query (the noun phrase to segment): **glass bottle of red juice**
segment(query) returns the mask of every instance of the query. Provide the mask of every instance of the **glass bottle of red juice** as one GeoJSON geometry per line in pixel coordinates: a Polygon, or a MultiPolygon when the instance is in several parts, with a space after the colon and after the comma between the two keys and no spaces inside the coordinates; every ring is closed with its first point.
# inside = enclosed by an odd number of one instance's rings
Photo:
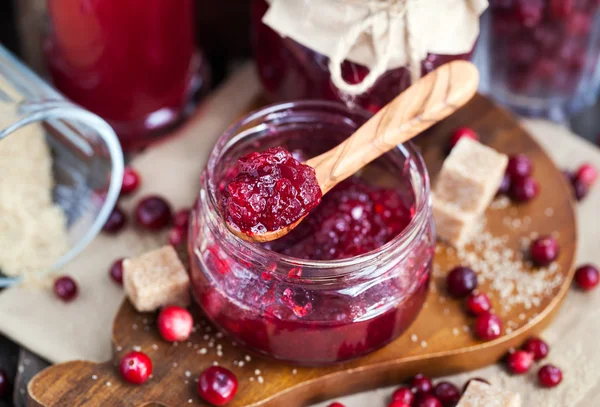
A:
{"type": "Polygon", "coordinates": [[[111,124],[117,133],[124,149],[140,148],[164,134],[166,130],[182,119],[196,91],[207,84],[207,70],[194,41],[194,0],[48,0],[48,12],[50,19],[50,29],[44,45],[47,65],[55,86],[70,99],[101,116],[111,124]]]}

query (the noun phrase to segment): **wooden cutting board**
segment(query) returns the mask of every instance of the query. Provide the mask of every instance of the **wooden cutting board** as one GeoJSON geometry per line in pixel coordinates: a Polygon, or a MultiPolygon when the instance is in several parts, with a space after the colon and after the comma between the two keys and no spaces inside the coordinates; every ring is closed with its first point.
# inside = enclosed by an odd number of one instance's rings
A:
{"type": "MultiPolygon", "coordinates": [[[[434,276],[426,305],[415,322],[403,336],[384,348],[358,360],[333,366],[317,368],[296,367],[255,356],[220,334],[204,319],[200,311],[195,309],[197,329],[188,342],[172,345],[161,340],[154,323],[156,314],[139,314],[125,301],[115,320],[113,331],[114,360],[102,364],[80,361],[69,362],[50,367],[36,376],[29,384],[29,398],[31,406],[76,406],[85,405],[138,407],[152,405],[171,407],[189,405],[207,405],[197,396],[195,380],[204,369],[215,362],[234,371],[240,383],[238,394],[229,407],[297,407],[333,397],[397,383],[418,372],[436,376],[474,369],[497,362],[510,348],[518,346],[529,336],[545,327],[557,311],[569,287],[573,275],[576,246],[576,228],[574,206],[569,187],[560,172],[541,148],[518,124],[512,116],[482,96],[477,96],[462,109],[423,135],[418,140],[432,177],[438,172],[444,159],[450,133],[458,126],[470,126],[479,133],[483,143],[507,154],[524,152],[534,161],[536,177],[541,185],[541,193],[534,201],[524,204],[495,205],[486,212],[487,230],[495,237],[507,236],[506,248],[521,252],[523,241],[537,234],[555,234],[562,250],[554,273],[546,273],[547,290],[536,302],[527,306],[519,303],[506,310],[503,306],[509,302],[490,289],[488,281],[480,287],[493,295],[494,308],[499,312],[505,327],[505,334],[494,341],[480,342],[469,331],[474,319],[464,313],[462,302],[448,298],[444,292],[444,277],[447,271],[460,262],[455,251],[439,243],[435,259],[434,276]],[[116,365],[122,355],[138,347],[152,358],[154,366],[153,378],[139,387],[126,384],[119,377],[116,365]]],[[[537,270],[533,268],[526,273],[536,274],[537,270]]]]}

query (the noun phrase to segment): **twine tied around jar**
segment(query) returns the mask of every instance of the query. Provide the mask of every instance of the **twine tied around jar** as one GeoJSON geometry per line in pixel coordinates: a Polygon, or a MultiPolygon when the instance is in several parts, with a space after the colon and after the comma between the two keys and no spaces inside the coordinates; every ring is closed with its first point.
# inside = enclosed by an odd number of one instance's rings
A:
{"type": "Polygon", "coordinates": [[[378,78],[386,72],[390,58],[399,40],[400,29],[405,28],[410,74],[413,82],[421,77],[421,62],[415,48],[414,37],[411,33],[410,22],[408,18],[408,4],[417,2],[419,0],[370,0],[368,4],[369,10],[369,16],[351,27],[340,40],[329,62],[329,68],[332,81],[339,90],[351,95],[358,95],[364,93],[374,85],[378,78]],[[380,48],[374,43],[374,48],[376,56],[376,63],[360,83],[349,83],[343,78],[341,68],[343,62],[357,42],[360,36],[370,31],[374,39],[374,31],[376,24],[383,18],[387,19],[388,37],[387,44],[382,53],[380,48]]]}

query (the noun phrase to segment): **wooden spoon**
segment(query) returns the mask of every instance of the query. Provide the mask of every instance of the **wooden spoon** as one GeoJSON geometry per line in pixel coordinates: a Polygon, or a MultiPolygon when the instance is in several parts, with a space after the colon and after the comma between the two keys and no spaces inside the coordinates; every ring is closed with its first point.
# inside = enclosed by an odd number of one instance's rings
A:
{"type": "MultiPolygon", "coordinates": [[[[418,80],[374,115],[346,140],[330,150],[305,162],[315,169],[317,180],[323,195],[339,183],[380,156],[414,137],[451,114],[468,102],[476,93],[480,75],[472,63],[465,61],[454,61],[440,67],[418,80]]],[[[291,224],[278,230],[249,235],[227,223],[230,230],[237,236],[247,241],[268,242],[284,236],[297,226],[307,215],[291,224]]]]}

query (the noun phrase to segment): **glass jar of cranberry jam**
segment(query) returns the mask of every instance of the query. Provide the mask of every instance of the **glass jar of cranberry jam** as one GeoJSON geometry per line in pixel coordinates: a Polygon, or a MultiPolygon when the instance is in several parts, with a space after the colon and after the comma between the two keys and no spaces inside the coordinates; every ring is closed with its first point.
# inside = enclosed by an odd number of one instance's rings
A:
{"type": "MultiPolygon", "coordinates": [[[[338,88],[332,80],[328,57],[288,37],[283,37],[262,21],[269,7],[267,0],[252,0],[252,29],[257,70],[263,86],[269,99],[275,101],[285,101],[307,99],[315,99],[341,101],[351,107],[361,107],[374,113],[411,85],[411,73],[408,67],[399,67],[385,71],[368,90],[359,94],[350,94],[338,88]]],[[[471,46],[468,52],[450,55],[427,53],[420,63],[420,74],[425,75],[443,64],[455,60],[470,60],[473,48],[471,46]]],[[[345,59],[341,65],[341,76],[346,83],[355,85],[361,83],[370,72],[368,67],[345,59]]],[[[358,2],[343,0],[334,0],[342,8],[350,4],[356,5],[358,2]]],[[[415,35],[421,32],[417,30],[415,35]]]]}
{"type": "Polygon", "coordinates": [[[600,52],[600,0],[491,0],[488,29],[490,42],[489,46],[490,92],[492,96],[522,114],[544,116],[559,120],[595,101],[600,80],[596,69],[600,52]]]}
{"type": "Polygon", "coordinates": [[[222,191],[235,173],[236,159],[249,153],[281,145],[301,161],[324,152],[349,136],[370,116],[361,109],[350,110],[341,104],[322,101],[306,101],[271,106],[251,114],[232,126],[222,135],[212,153],[201,180],[201,190],[193,212],[189,243],[192,287],[195,298],[211,321],[239,342],[257,353],[281,360],[304,365],[323,365],[352,359],[380,348],[402,334],[416,318],[426,298],[435,246],[435,235],[430,203],[428,174],[421,156],[410,143],[391,151],[327,193],[319,204],[298,227],[281,239],[264,244],[250,243],[237,238],[228,229],[219,212],[222,191]]]}

